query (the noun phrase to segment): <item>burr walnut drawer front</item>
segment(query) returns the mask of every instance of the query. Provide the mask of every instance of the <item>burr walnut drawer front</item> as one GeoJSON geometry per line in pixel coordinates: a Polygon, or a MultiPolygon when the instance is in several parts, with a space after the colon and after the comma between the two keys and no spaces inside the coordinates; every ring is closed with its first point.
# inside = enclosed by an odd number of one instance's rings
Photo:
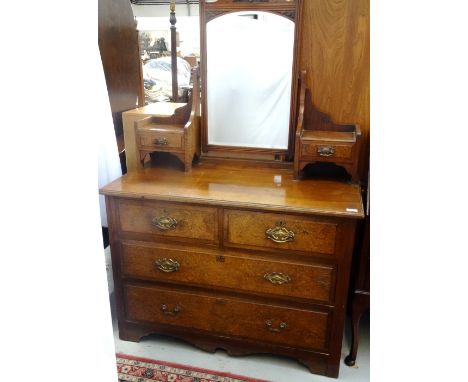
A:
{"type": "Polygon", "coordinates": [[[181,132],[165,131],[151,131],[139,132],[139,140],[141,148],[151,148],[155,150],[166,149],[183,148],[183,129],[181,129],[181,132]]]}
{"type": "Polygon", "coordinates": [[[240,254],[194,251],[170,248],[160,246],[122,243],[122,273],[124,277],[149,280],[196,284],[204,286],[225,288],[248,292],[255,292],[272,295],[292,297],[315,300],[324,303],[333,301],[335,270],[334,266],[296,262],[288,262],[248,256],[240,254]]]}
{"type": "Polygon", "coordinates": [[[224,214],[225,216],[225,229],[224,244],[227,246],[266,249],[292,250],[296,251],[322,253],[323,254],[334,254],[337,231],[337,224],[301,216],[231,210],[226,210],[224,214]]]}
{"type": "Polygon", "coordinates": [[[161,287],[151,287],[131,285],[127,285],[125,289],[126,309],[127,319],[131,321],[150,323],[164,324],[200,330],[224,336],[237,337],[291,346],[314,349],[327,350],[327,336],[329,317],[329,313],[325,311],[315,311],[282,306],[261,304],[248,300],[244,300],[206,294],[197,294],[190,292],[166,289],[161,287]]]}
{"type": "Polygon", "coordinates": [[[217,208],[192,206],[190,205],[176,204],[154,201],[136,201],[123,199],[119,201],[118,209],[120,230],[124,232],[144,234],[152,234],[166,237],[187,238],[205,242],[217,242],[218,233],[217,214],[217,208]]]}
{"type": "Polygon", "coordinates": [[[321,161],[347,161],[347,160],[351,161],[353,157],[353,153],[355,144],[353,143],[346,144],[326,143],[322,142],[318,143],[313,142],[307,143],[302,143],[301,148],[301,155],[305,158],[314,158],[321,161]]]}

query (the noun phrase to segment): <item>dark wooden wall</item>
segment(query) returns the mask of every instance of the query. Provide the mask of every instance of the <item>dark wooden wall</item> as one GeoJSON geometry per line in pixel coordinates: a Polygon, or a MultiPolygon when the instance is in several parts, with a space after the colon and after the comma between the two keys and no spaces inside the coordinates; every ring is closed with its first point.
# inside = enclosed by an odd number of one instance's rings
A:
{"type": "Polygon", "coordinates": [[[98,35],[99,45],[109,96],[116,134],[118,136],[123,135],[122,118],[122,112],[144,104],[143,86],[138,39],[138,34],[129,0],[98,0],[98,35]]]}
{"type": "Polygon", "coordinates": [[[369,147],[370,109],[370,61],[369,57],[370,47],[370,27],[369,0],[304,0],[303,5],[303,17],[301,45],[301,68],[307,70],[307,86],[311,89],[313,102],[317,108],[326,113],[337,123],[356,123],[360,125],[362,131],[364,144],[362,150],[360,171],[361,179],[367,179],[369,147]]]}

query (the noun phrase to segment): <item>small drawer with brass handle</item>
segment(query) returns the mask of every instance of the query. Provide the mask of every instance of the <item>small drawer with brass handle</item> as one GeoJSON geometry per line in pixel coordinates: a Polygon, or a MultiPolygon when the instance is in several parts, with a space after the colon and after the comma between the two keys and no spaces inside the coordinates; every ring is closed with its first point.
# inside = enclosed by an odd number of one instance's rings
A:
{"type": "Polygon", "coordinates": [[[166,211],[163,211],[163,213],[161,216],[153,218],[152,220],[152,224],[160,229],[165,230],[175,229],[178,223],[176,219],[168,215],[166,211]]]}
{"type": "Polygon", "coordinates": [[[331,146],[318,146],[317,149],[317,153],[319,156],[326,157],[330,157],[334,155],[335,151],[335,149],[331,146]]]}
{"type": "Polygon", "coordinates": [[[267,238],[272,241],[276,243],[285,243],[294,240],[295,234],[293,231],[287,229],[286,227],[286,223],[279,221],[274,228],[271,228],[267,229],[265,233],[267,238]]]}
{"type": "Polygon", "coordinates": [[[279,326],[277,328],[273,327],[273,323],[272,320],[266,320],[265,323],[265,325],[270,332],[274,332],[278,333],[283,331],[286,327],[288,325],[284,322],[280,322],[279,326]]]}
{"type": "Polygon", "coordinates": [[[167,273],[175,272],[179,270],[180,265],[178,261],[171,259],[163,258],[155,261],[155,266],[161,271],[167,273]]]}
{"type": "Polygon", "coordinates": [[[161,146],[165,146],[169,144],[169,140],[168,142],[167,138],[157,138],[152,142],[156,145],[161,146]]]}
{"type": "Polygon", "coordinates": [[[301,154],[304,158],[302,159],[309,158],[311,159],[316,158],[317,160],[328,161],[334,161],[332,162],[341,161],[350,162],[353,157],[354,148],[355,144],[351,143],[332,144],[327,142],[320,143],[318,142],[309,142],[301,144],[301,154]]]}
{"type": "Polygon", "coordinates": [[[182,308],[178,305],[176,305],[171,311],[166,304],[162,304],[160,307],[161,311],[164,315],[175,316],[180,312],[181,312],[182,308]]]}
{"type": "Polygon", "coordinates": [[[174,149],[181,149],[184,147],[183,138],[183,128],[180,132],[170,131],[145,131],[140,129],[138,134],[139,136],[139,146],[144,149],[149,149],[153,148],[157,150],[161,149],[163,151],[174,149]]]}
{"type": "Polygon", "coordinates": [[[271,272],[264,275],[264,279],[272,283],[273,284],[286,284],[291,282],[292,281],[291,277],[285,274],[278,272],[271,272]]]}

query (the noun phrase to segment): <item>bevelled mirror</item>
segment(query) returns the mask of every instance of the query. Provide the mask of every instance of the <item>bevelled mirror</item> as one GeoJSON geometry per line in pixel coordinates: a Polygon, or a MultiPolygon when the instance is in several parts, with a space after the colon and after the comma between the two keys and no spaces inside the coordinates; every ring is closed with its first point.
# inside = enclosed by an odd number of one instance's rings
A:
{"type": "Polygon", "coordinates": [[[298,51],[297,47],[300,1],[289,0],[206,0],[201,2],[202,106],[203,135],[202,140],[203,151],[231,151],[257,153],[288,154],[291,150],[297,92],[296,72],[298,51]]]}

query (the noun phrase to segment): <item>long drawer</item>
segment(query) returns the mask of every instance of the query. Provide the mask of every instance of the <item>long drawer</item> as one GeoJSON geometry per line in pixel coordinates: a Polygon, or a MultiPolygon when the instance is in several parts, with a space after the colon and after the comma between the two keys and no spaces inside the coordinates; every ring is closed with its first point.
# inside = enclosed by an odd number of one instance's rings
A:
{"type": "Polygon", "coordinates": [[[229,246],[262,249],[272,249],[293,251],[312,252],[324,254],[334,254],[337,231],[337,224],[300,216],[233,210],[225,210],[225,226],[224,245],[229,246]]]}
{"type": "Polygon", "coordinates": [[[211,242],[218,242],[218,229],[217,208],[202,207],[180,204],[168,203],[156,201],[136,201],[123,199],[119,201],[119,216],[120,230],[125,232],[141,234],[151,234],[166,237],[186,238],[198,241],[211,242]]]}
{"type": "Polygon", "coordinates": [[[166,324],[180,327],[191,328],[226,336],[238,337],[265,342],[326,351],[328,346],[327,332],[330,318],[328,312],[322,311],[305,310],[282,306],[261,304],[251,301],[204,294],[198,294],[177,290],[171,290],[160,287],[139,286],[130,284],[125,286],[125,299],[127,320],[146,323],[166,324]]]}
{"type": "Polygon", "coordinates": [[[221,287],[250,292],[255,292],[273,295],[293,297],[315,300],[323,303],[332,302],[334,293],[335,267],[330,265],[315,264],[267,259],[239,254],[210,251],[193,250],[145,244],[136,244],[123,242],[121,247],[122,274],[126,277],[141,279],[161,281],[173,281],[215,287],[221,287]]]}

